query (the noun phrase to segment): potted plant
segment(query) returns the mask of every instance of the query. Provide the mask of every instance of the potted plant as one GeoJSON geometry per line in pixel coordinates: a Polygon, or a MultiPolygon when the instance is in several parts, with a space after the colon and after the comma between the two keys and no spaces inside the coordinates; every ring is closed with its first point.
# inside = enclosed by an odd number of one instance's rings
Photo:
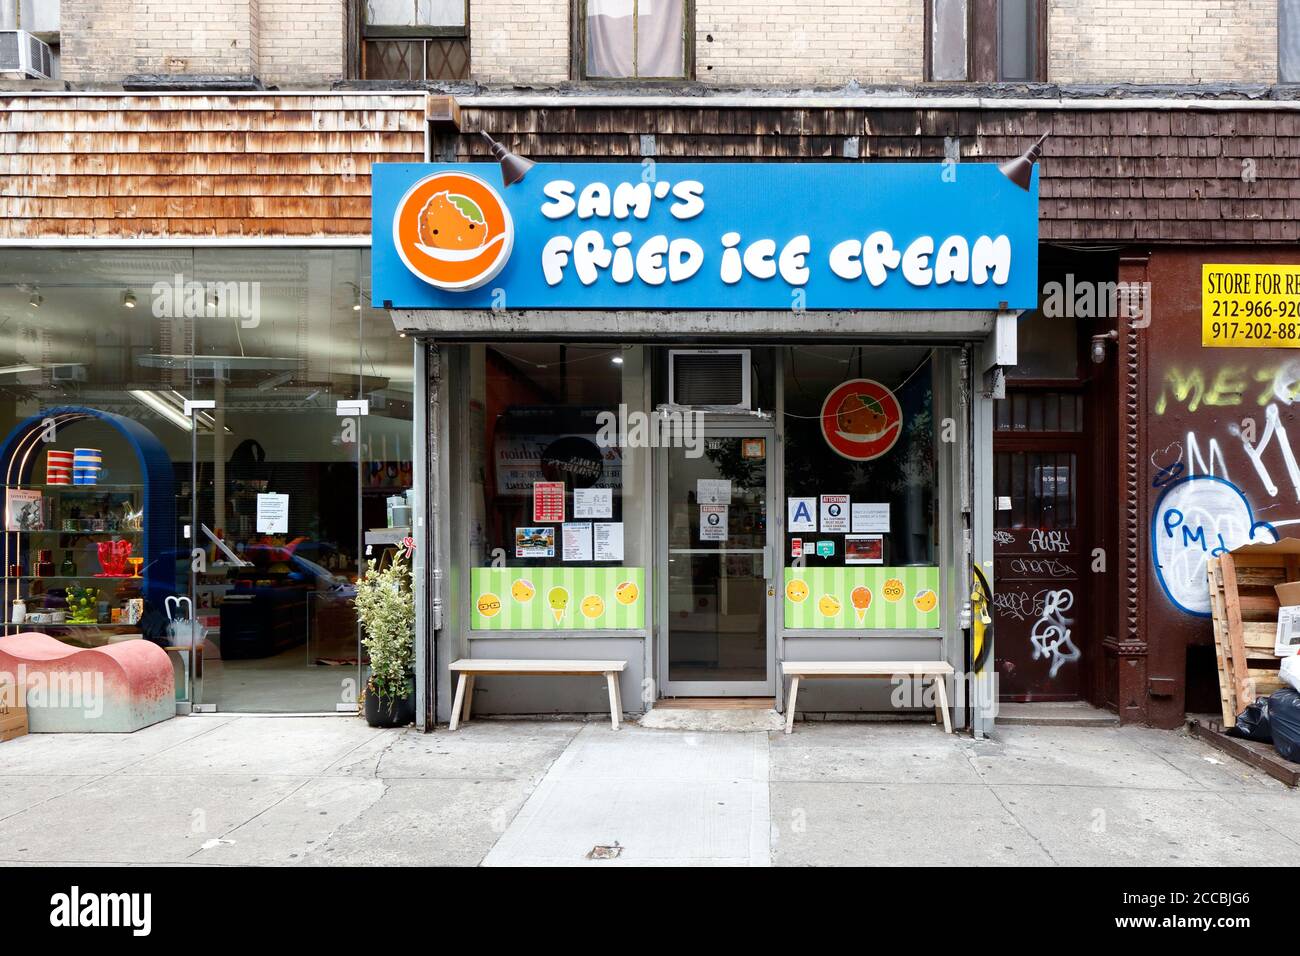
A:
{"type": "Polygon", "coordinates": [[[369,654],[371,672],[364,691],[364,712],[368,725],[375,727],[400,727],[412,723],[415,713],[414,666],[415,607],[407,551],[401,548],[386,567],[372,562],[358,583],[355,604],[357,615],[363,629],[362,641],[369,654]]]}

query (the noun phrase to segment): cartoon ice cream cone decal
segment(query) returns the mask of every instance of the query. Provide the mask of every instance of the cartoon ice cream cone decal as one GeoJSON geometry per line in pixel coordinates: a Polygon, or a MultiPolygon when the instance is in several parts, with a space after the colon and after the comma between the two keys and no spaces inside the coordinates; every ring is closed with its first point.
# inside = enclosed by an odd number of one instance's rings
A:
{"type": "Polygon", "coordinates": [[[872,599],[872,593],[869,587],[861,585],[854,588],[849,596],[854,610],[856,622],[859,627],[864,624],[866,614],[872,599]]]}
{"type": "Polygon", "coordinates": [[[556,586],[548,591],[547,600],[556,624],[560,624],[565,615],[570,598],[569,592],[564,587],[556,586]]]}

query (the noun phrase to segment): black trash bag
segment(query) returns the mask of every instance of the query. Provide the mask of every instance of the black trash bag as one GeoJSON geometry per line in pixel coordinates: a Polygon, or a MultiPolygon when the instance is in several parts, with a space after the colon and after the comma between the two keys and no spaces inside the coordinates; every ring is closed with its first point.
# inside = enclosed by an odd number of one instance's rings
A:
{"type": "Polygon", "coordinates": [[[1273,743],[1270,719],[1270,698],[1261,697],[1247,707],[1237,716],[1235,726],[1226,731],[1227,735],[1265,743],[1273,743]]]}
{"type": "Polygon", "coordinates": [[[1272,694],[1268,699],[1269,720],[1273,737],[1274,746],[1282,757],[1290,761],[1300,764],[1300,692],[1290,689],[1282,689],[1272,694]]]}

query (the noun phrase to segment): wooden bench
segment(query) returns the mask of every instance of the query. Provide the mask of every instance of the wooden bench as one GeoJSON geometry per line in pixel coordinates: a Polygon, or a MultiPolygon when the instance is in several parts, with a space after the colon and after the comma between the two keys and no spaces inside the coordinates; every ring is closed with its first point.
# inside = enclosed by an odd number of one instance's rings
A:
{"type": "Polygon", "coordinates": [[[622,709],[618,675],[627,667],[627,661],[601,660],[520,660],[498,659],[461,659],[450,664],[450,670],[459,674],[449,729],[455,731],[461,721],[469,721],[472,709],[472,696],[476,678],[480,676],[604,676],[607,682],[612,728],[618,731],[622,709]]]}
{"type": "Polygon", "coordinates": [[[786,734],[792,733],[800,681],[815,679],[893,678],[897,677],[930,678],[935,690],[936,723],[941,722],[947,733],[953,733],[944,678],[954,673],[953,667],[945,661],[886,661],[878,662],[856,661],[784,661],[781,666],[783,674],[791,678],[791,690],[786,705],[786,734]]]}

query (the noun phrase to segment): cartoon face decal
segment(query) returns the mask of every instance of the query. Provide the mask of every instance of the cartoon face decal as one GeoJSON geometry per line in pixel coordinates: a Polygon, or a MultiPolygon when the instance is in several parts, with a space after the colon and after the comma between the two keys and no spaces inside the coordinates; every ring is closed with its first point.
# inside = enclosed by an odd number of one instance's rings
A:
{"type": "Polygon", "coordinates": [[[488,239],[489,231],[483,212],[473,200],[465,196],[443,191],[431,196],[422,209],[419,218],[419,230],[422,243],[434,249],[443,250],[464,250],[475,249],[484,245],[488,239]]]}
{"type": "Polygon", "coordinates": [[[902,580],[898,578],[890,578],[883,583],[881,589],[882,595],[885,600],[892,602],[899,602],[905,595],[906,591],[905,586],[902,580]]]}
{"type": "Polygon", "coordinates": [[[622,605],[629,606],[635,603],[639,596],[639,590],[637,584],[632,581],[623,581],[615,588],[615,599],[622,605]]]}
{"type": "Polygon", "coordinates": [[[511,586],[511,596],[516,602],[524,604],[529,603],[533,598],[535,594],[535,588],[531,581],[524,579],[517,579],[511,586]]]}
{"type": "Polygon", "coordinates": [[[918,593],[913,599],[913,604],[917,611],[927,614],[935,610],[938,602],[936,593],[933,590],[927,589],[918,593]]]}
{"type": "Polygon", "coordinates": [[[500,598],[494,593],[488,592],[479,596],[476,605],[479,614],[490,619],[496,616],[500,613],[502,607],[500,598]]]}
{"type": "Polygon", "coordinates": [[[842,606],[838,598],[828,594],[823,594],[818,601],[818,610],[824,617],[831,618],[838,616],[841,612],[842,606]]]}
{"type": "Polygon", "coordinates": [[[850,596],[850,601],[854,609],[856,622],[860,626],[864,623],[865,617],[873,596],[870,588],[864,585],[860,585],[852,589],[850,596]]]}
{"type": "Polygon", "coordinates": [[[557,624],[561,622],[566,612],[570,599],[570,594],[564,587],[556,586],[548,590],[547,601],[557,624]]]}
{"type": "Polygon", "coordinates": [[[589,594],[581,600],[580,609],[585,618],[590,620],[594,620],[602,616],[605,611],[605,604],[603,599],[599,595],[593,594],[589,594]]]}
{"type": "Polygon", "coordinates": [[[809,597],[809,589],[807,584],[803,580],[797,579],[793,579],[786,585],[786,598],[794,603],[801,604],[809,597]]]}

